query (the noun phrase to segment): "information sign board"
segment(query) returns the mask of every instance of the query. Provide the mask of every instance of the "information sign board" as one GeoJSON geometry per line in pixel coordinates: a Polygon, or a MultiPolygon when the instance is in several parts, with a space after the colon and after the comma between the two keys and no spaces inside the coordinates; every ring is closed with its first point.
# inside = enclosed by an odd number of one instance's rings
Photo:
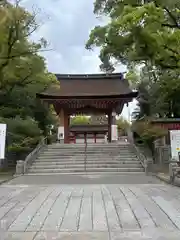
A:
{"type": "Polygon", "coordinates": [[[4,159],[5,157],[5,149],[6,135],[6,124],[1,124],[0,122],[0,159],[4,159]]]}
{"type": "Polygon", "coordinates": [[[173,160],[179,161],[180,159],[180,130],[171,130],[170,132],[171,148],[171,156],[172,160],[175,159],[173,160]]]}

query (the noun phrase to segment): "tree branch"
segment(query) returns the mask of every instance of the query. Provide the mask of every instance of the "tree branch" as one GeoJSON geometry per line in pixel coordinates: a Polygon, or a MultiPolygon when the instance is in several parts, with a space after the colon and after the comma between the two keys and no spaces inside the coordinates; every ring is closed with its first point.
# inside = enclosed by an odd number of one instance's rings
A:
{"type": "Polygon", "coordinates": [[[7,53],[7,57],[5,58],[6,60],[5,62],[1,64],[0,69],[1,72],[2,70],[2,69],[8,65],[10,58],[10,57],[12,50],[13,46],[17,40],[16,36],[12,41],[12,38],[14,30],[12,26],[11,27],[9,30],[8,43],[7,42],[8,48],[7,53]]]}
{"type": "Polygon", "coordinates": [[[8,57],[9,56],[5,57],[7,56],[4,57],[0,57],[0,60],[3,60],[10,59],[8,60],[16,58],[23,56],[21,57],[25,56],[37,53],[42,52],[51,51],[54,49],[41,49],[43,50],[38,50],[23,52],[21,53],[16,55],[12,55],[8,57]]]}
{"type": "MultiPolygon", "coordinates": [[[[24,87],[26,85],[33,82],[34,80],[34,79],[28,82],[25,81],[34,74],[33,73],[31,70],[30,73],[26,75],[22,80],[21,78],[19,82],[16,81],[12,83],[10,88],[9,88],[5,94],[5,96],[11,95],[10,94],[16,86],[24,87]]],[[[1,87],[2,91],[4,88],[5,87],[1,87]]]]}
{"type": "Polygon", "coordinates": [[[179,52],[172,48],[166,45],[163,45],[164,49],[165,49],[172,52],[174,54],[178,56],[176,57],[177,56],[173,56],[176,60],[177,62],[180,61],[179,55],[180,57],[180,52],[179,52]]]}
{"type": "Polygon", "coordinates": [[[168,65],[162,62],[163,61],[158,61],[158,63],[162,68],[163,69],[170,69],[174,70],[179,69],[179,66],[177,65],[168,65]]]}
{"type": "Polygon", "coordinates": [[[165,23],[167,24],[162,24],[163,27],[168,27],[173,29],[178,28],[176,29],[180,29],[180,25],[173,25],[169,24],[165,23]]]}
{"type": "Polygon", "coordinates": [[[170,18],[173,22],[175,24],[170,25],[172,24],[164,24],[168,26],[167,27],[173,28],[177,28],[180,29],[180,24],[179,26],[178,22],[176,18],[170,10],[166,7],[164,7],[165,11],[166,11],[170,18]]]}

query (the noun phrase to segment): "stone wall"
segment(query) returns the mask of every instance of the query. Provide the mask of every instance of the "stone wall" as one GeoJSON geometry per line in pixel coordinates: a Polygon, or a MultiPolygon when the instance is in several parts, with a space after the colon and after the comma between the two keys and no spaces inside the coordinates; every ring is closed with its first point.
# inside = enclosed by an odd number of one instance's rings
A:
{"type": "Polygon", "coordinates": [[[155,148],[154,154],[155,152],[154,160],[155,158],[155,163],[160,164],[168,164],[168,160],[169,162],[171,157],[170,146],[169,145],[163,146],[162,146],[155,148]]]}
{"type": "Polygon", "coordinates": [[[154,142],[154,159],[156,164],[168,164],[168,161],[170,161],[171,155],[171,150],[170,145],[167,145],[165,139],[166,138],[160,138],[155,141],[154,142]]]}

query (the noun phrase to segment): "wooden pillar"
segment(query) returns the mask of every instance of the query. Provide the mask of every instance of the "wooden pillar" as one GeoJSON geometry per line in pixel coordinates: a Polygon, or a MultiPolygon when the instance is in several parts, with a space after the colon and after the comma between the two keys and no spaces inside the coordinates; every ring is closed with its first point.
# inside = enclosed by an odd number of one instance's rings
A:
{"type": "Polygon", "coordinates": [[[94,143],[96,143],[96,133],[94,133],[94,143]]]}
{"type": "Polygon", "coordinates": [[[111,127],[112,125],[111,130],[111,141],[117,141],[118,139],[118,135],[116,121],[116,112],[114,111],[112,111],[112,118],[111,127]]]}
{"type": "MultiPolygon", "coordinates": [[[[112,125],[116,125],[116,115],[112,115],[112,125]]],[[[114,112],[114,114],[115,114],[115,113],[114,112]]]]}
{"type": "Polygon", "coordinates": [[[62,108],[59,114],[59,125],[63,127],[64,127],[64,111],[62,108]]]}
{"type": "Polygon", "coordinates": [[[85,145],[87,142],[87,135],[88,134],[84,133],[84,141],[85,145]]]}
{"type": "Polygon", "coordinates": [[[108,142],[111,142],[111,132],[112,118],[112,112],[109,112],[108,115],[108,142]]]}
{"type": "Polygon", "coordinates": [[[59,122],[58,133],[58,137],[57,137],[59,142],[64,142],[64,111],[65,110],[61,109],[59,115],[59,122]]]}
{"type": "Polygon", "coordinates": [[[76,143],[76,131],[74,134],[74,143],[76,143]]]}
{"type": "Polygon", "coordinates": [[[64,143],[69,143],[69,128],[70,118],[69,114],[65,111],[64,112],[64,143]]]}

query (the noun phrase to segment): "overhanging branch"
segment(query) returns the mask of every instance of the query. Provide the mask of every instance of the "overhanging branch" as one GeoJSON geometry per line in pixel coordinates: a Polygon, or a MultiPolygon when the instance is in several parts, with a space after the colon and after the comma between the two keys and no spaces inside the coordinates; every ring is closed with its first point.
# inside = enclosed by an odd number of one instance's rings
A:
{"type": "Polygon", "coordinates": [[[180,29],[180,25],[179,25],[178,21],[172,12],[166,7],[164,7],[165,10],[170,18],[174,24],[170,25],[172,24],[164,24],[168,26],[167,27],[173,28],[177,28],[180,29]]]}

